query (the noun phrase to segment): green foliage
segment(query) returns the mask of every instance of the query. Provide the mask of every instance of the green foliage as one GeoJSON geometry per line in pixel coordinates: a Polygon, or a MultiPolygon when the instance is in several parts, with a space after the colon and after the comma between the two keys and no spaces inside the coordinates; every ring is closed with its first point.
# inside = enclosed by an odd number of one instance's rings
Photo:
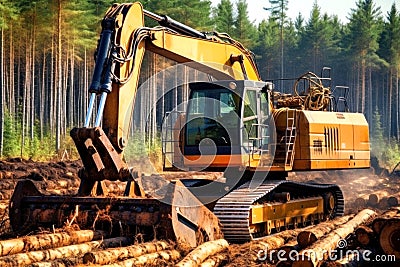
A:
{"type": "Polygon", "coordinates": [[[55,140],[48,134],[41,139],[39,137],[39,133],[34,131],[34,138],[25,140],[25,144],[22,144],[22,136],[21,129],[22,131],[20,120],[16,120],[8,113],[10,112],[5,112],[4,129],[4,134],[3,157],[6,158],[12,158],[16,157],[27,158],[41,161],[54,159],[57,155],[54,146],[55,140]]]}
{"type": "Polygon", "coordinates": [[[350,21],[348,25],[349,32],[347,38],[349,46],[354,53],[357,59],[360,60],[364,59],[370,53],[375,53],[378,48],[378,38],[381,32],[381,28],[379,22],[381,12],[380,7],[376,8],[372,0],[359,0],[357,3],[357,8],[352,10],[350,17],[350,21]]]}
{"type": "Polygon", "coordinates": [[[9,112],[6,111],[4,117],[4,133],[3,156],[7,158],[11,157],[15,157],[19,155],[20,151],[20,137],[19,132],[16,130],[19,128],[17,123],[14,122],[12,117],[9,112]]]}
{"type": "Polygon", "coordinates": [[[205,31],[209,31],[213,28],[211,17],[211,1],[205,0],[178,0],[160,1],[148,0],[142,2],[145,9],[155,13],[167,15],[172,18],[182,23],[199,30],[205,31]]]}
{"type": "Polygon", "coordinates": [[[382,158],[382,156],[385,149],[385,141],[383,136],[383,132],[384,130],[382,126],[381,120],[381,116],[378,110],[375,110],[373,114],[372,121],[370,124],[370,135],[371,149],[371,153],[374,154],[380,161],[382,158]]]}
{"type": "Polygon", "coordinates": [[[15,1],[9,0],[4,0],[0,2],[0,28],[7,29],[10,23],[18,18],[18,9],[16,5],[15,1]]]}
{"type": "Polygon", "coordinates": [[[214,11],[214,20],[216,31],[229,34],[229,35],[233,35],[234,33],[234,22],[233,5],[231,1],[229,0],[221,0],[221,1],[217,6],[217,7],[214,11]]]}
{"type": "Polygon", "coordinates": [[[144,134],[139,132],[135,132],[130,138],[127,146],[124,151],[124,157],[127,162],[133,162],[138,163],[138,165],[142,164],[146,164],[148,159],[159,172],[162,168],[162,151],[161,138],[159,137],[154,140],[147,140],[144,134]]]}
{"type": "Polygon", "coordinates": [[[390,170],[400,161],[400,148],[397,141],[393,139],[389,140],[385,138],[383,134],[385,130],[382,126],[381,120],[381,116],[378,110],[375,110],[373,114],[372,121],[370,125],[371,154],[377,158],[381,166],[380,167],[390,170]]]}
{"type": "Polygon", "coordinates": [[[249,48],[251,49],[253,45],[257,34],[255,26],[251,23],[248,16],[247,3],[243,0],[238,0],[237,5],[237,13],[236,17],[234,21],[234,32],[233,37],[239,40],[244,46],[249,48]]]}

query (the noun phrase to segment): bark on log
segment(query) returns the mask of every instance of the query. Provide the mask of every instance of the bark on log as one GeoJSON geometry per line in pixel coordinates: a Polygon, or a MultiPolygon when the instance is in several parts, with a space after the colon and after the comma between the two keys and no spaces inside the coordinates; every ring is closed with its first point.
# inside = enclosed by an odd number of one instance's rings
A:
{"type": "Polygon", "coordinates": [[[338,226],[343,224],[347,222],[352,218],[355,216],[351,215],[347,215],[330,221],[324,222],[314,226],[307,230],[300,232],[297,237],[297,241],[299,245],[301,248],[305,248],[314,243],[319,239],[334,229],[338,226]]]}
{"type": "Polygon", "coordinates": [[[0,179],[13,179],[14,177],[14,173],[9,171],[0,171],[0,179]]]}
{"type": "Polygon", "coordinates": [[[49,262],[43,262],[33,263],[33,264],[29,266],[32,267],[67,267],[72,265],[68,265],[63,262],[55,261],[51,261],[49,262]]]}
{"type": "Polygon", "coordinates": [[[77,266],[75,265],[79,264],[80,258],[67,258],[65,259],[61,259],[52,261],[40,262],[33,263],[33,264],[28,267],[64,267],[77,266]]]}
{"type": "Polygon", "coordinates": [[[346,257],[343,258],[335,261],[327,261],[322,264],[322,266],[327,267],[352,267],[367,266],[368,263],[364,261],[362,256],[365,252],[361,249],[362,250],[358,250],[358,252],[350,253],[346,253],[346,257]]]}
{"type": "Polygon", "coordinates": [[[385,253],[385,254],[390,255],[395,255],[396,259],[400,259],[400,218],[396,217],[397,218],[389,219],[384,225],[380,234],[379,240],[381,247],[385,253]]]}
{"type": "Polygon", "coordinates": [[[200,267],[217,267],[223,265],[228,262],[229,258],[229,256],[227,253],[224,253],[220,254],[214,255],[205,260],[204,262],[200,264],[200,267]]]}
{"type": "Polygon", "coordinates": [[[375,234],[379,235],[383,227],[387,220],[396,216],[400,211],[400,207],[394,207],[384,213],[378,217],[373,220],[371,229],[375,232],[375,234]]]}
{"type": "Polygon", "coordinates": [[[355,233],[357,240],[361,245],[366,246],[370,244],[374,237],[374,233],[372,229],[366,226],[362,225],[355,230],[355,233]]]}
{"type": "Polygon", "coordinates": [[[264,258],[266,259],[260,261],[270,260],[269,251],[274,250],[284,245],[297,237],[300,232],[308,229],[313,226],[309,226],[305,228],[299,228],[291,230],[287,230],[247,243],[243,245],[231,245],[231,251],[236,251],[231,255],[232,261],[226,265],[235,267],[244,265],[244,262],[256,262],[264,258]]]}
{"type": "Polygon", "coordinates": [[[106,232],[102,231],[82,230],[80,231],[64,232],[60,233],[50,234],[42,234],[0,241],[0,256],[5,256],[14,254],[22,252],[42,249],[47,249],[76,244],[82,243],[94,240],[98,240],[106,236],[106,232]]]}
{"type": "Polygon", "coordinates": [[[207,242],[202,244],[189,253],[185,258],[176,265],[176,267],[195,267],[202,263],[206,258],[220,252],[221,251],[227,248],[229,245],[227,241],[223,239],[217,239],[219,240],[209,241],[207,242]]]}
{"type": "Polygon", "coordinates": [[[276,264],[277,267],[283,267],[290,266],[292,265],[292,261],[290,258],[291,253],[295,251],[299,251],[301,249],[297,241],[298,240],[291,240],[283,246],[277,249],[273,255],[273,263],[277,263],[276,264]]]}
{"type": "Polygon", "coordinates": [[[35,262],[48,261],[64,258],[75,257],[80,257],[94,249],[104,246],[104,247],[119,246],[130,242],[130,239],[125,237],[119,237],[115,238],[112,238],[99,241],[93,241],[75,245],[71,245],[52,249],[37,251],[33,251],[6,256],[0,258],[0,266],[14,266],[12,267],[26,266],[35,263],[35,262]]]}
{"type": "Polygon", "coordinates": [[[316,266],[329,255],[330,251],[335,249],[339,245],[339,241],[343,239],[355,230],[355,228],[369,220],[376,215],[375,211],[369,209],[365,209],[360,212],[351,220],[335,229],[323,238],[318,241],[308,248],[304,250],[300,251],[300,255],[298,260],[293,263],[293,267],[299,266],[303,267],[310,266],[316,266]]]}
{"type": "Polygon", "coordinates": [[[125,247],[114,248],[106,250],[86,253],[83,257],[83,263],[105,264],[109,264],[113,262],[123,260],[129,258],[134,258],[142,255],[156,252],[172,248],[171,245],[164,241],[158,241],[156,242],[146,243],[125,247]]]}
{"type": "Polygon", "coordinates": [[[353,206],[356,208],[362,208],[366,207],[366,205],[367,201],[363,198],[359,197],[360,198],[357,198],[354,202],[353,206]]]}
{"type": "Polygon", "coordinates": [[[180,253],[176,250],[164,250],[166,251],[161,251],[153,253],[143,255],[136,258],[133,258],[129,259],[119,262],[107,265],[100,265],[103,267],[124,267],[145,266],[160,266],[162,261],[163,263],[168,262],[173,262],[179,260],[181,257],[180,253]]]}

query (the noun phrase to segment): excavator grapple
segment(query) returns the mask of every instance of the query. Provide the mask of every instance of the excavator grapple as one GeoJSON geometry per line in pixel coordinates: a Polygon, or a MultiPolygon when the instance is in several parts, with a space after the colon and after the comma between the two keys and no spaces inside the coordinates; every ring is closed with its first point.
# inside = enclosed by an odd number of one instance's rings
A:
{"type": "Polygon", "coordinates": [[[231,242],[245,242],[288,228],[294,228],[330,219],[344,214],[344,200],[342,192],[337,185],[293,182],[286,179],[289,172],[363,168],[369,168],[369,147],[368,124],[362,114],[348,112],[339,110],[331,85],[330,68],[324,68],[320,76],[309,72],[293,80],[293,93],[279,93],[272,81],[262,81],[251,52],[227,34],[217,33],[203,33],[167,17],[144,10],[141,3],[115,4],[106,12],[96,53],[96,62],[89,91],[90,95],[88,110],[83,127],[73,128],[70,133],[84,165],[78,175],[81,180],[77,195],[49,195],[38,190],[31,180],[19,181],[10,202],[10,219],[14,232],[23,234],[40,227],[52,228],[77,224],[82,228],[104,229],[113,234],[142,234],[145,239],[158,238],[174,239],[193,247],[207,240],[214,240],[223,237],[231,242]],[[189,88],[188,101],[184,111],[171,110],[165,116],[162,132],[164,170],[202,170],[224,172],[217,180],[193,179],[188,171],[186,178],[165,181],[161,175],[149,175],[128,164],[124,152],[129,141],[132,117],[143,59],[146,50],[181,64],[187,64],[204,74],[205,80],[186,81],[184,85],[189,88]],[[108,194],[105,180],[126,182],[124,194],[116,196],[108,194]],[[150,29],[144,25],[144,17],[157,21],[161,25],[150,29]]]}

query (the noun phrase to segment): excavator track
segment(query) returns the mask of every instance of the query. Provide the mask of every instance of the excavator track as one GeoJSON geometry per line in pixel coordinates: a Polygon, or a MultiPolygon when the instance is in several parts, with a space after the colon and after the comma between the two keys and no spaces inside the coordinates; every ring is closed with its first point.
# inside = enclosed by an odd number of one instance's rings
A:
{"type": "MultiPolygon", "coordinates": [[[[254,205],[263,204],[268,203],[268,199],[272,194],[278,190],[283,190],[286,192],[310,192],[308,196],[322,195],[328,193],[332,194],[335,202],[333,210],[330,214],[324,214],[325,218],[330,217],[342,216],[344,213],[344,202],[343,193],[337,185],[329,184],[316,184],[304,183],[282,180],[268,180],[255,189],[249,189],[250,182],[245,183],[222,198],[218,200],[214,208],[214,214],[219,218],[224,236],[229,242],[242,243],[255,239],[261,238],[269,233],[252,232],[251,218],[254,205]]],[[[313,223],[310,219],[309,223],[313,223]]]]}

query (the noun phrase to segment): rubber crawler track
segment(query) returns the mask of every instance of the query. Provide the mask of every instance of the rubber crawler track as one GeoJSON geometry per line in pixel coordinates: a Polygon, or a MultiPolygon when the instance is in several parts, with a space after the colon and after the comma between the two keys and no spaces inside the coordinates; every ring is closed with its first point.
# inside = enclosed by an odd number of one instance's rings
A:
{"type": "Polygon", "coordinates": [[[249,222],[251,206],[266,197],[278,188],[283,187],[290,192],[293,191],[311,192],[314,194],[321,194],[328,191],[332,193],[335,199],[336,206],[333,212],[333,217],[344,215],[344,202],[343,193],[337,185],[329,184],[319,184],[303,183],[283,180],[275,181],[268,181],[268,180],[255,189],[250,189],[249,186],[250,182],[245,183],[222,198],[218,200],[214,208],[214,213],[219,219],[221,224],[225,239],[231,242],[240,243],[247,242],[253,239],[255,239],[250,232],[249,222]]]}

